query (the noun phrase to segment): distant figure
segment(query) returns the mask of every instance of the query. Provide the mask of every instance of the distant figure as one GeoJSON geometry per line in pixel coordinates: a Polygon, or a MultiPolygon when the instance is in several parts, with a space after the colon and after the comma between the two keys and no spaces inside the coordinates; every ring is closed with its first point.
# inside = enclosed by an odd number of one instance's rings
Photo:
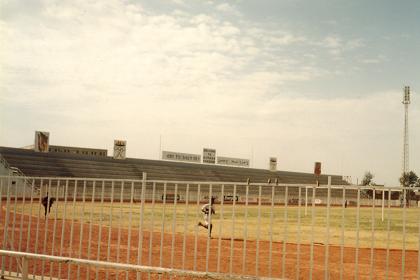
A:
{"type": "Polygon", "coordinates": [[[43,197],[41,202],[44,207],[45,211],[45,217],[46,219],[47,211],[48,209],[48,213],[50,213],[51,207],[55,201],[57,199],[53,198],[55,197],[49,198],[48,193],[47,191],[47,195],[44,197],[43,197]]]}
{"type": "Polygon", "coordinates": [[[207,229],[209,229],[209,236],[211,239],[212,226],[213,226],[210,222],[210,215],[216,214],[215,213],[214,206],[213,206],[215,199],[215,197],[212,197],[209,203],[202,206],[201,210],[204,214],[204,224],[200,222],[199,221],[198,226],[201,226],[207,229]],[[210,230],[209,228],[210,225],[210,230]]]}
{"type": "Polygon", "coordinates": [[[348,201],[346,200],[345,200],[345,204],[344,205],[346,209],[348,205],[348,201]]]}

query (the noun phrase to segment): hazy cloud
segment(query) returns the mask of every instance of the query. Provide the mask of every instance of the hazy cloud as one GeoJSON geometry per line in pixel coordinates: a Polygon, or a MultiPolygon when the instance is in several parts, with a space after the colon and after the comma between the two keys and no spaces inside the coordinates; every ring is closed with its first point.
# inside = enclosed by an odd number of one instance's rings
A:
{"type": "MultiPolygon", "coordinates": [[[[129,157],[157,158],[159,135],[163,135],[165,148],[188,152],[200,152],[203,146],[215,147],[220,152],[230,156],[253,158],[255,167],[266,167],[269,156],[279,156],[279,169],[311,172],[313,161],[323,160],[327,172],[355,176],[369,169],[385,182],[392,183],[399,172],[400,141],[401,119],[400,92],[387,89],[364,95],[365,91],[355,87],[353,96],[338,93],[332,98],[324,94],[339,70],[345,78],[357,67],[361,73],[366,65],[379,62],[382,57],[358,52],[364,50],[367,41],[355,35],[347,36],[339,32],[312,34],[298,28],[292,28],[283,22],[255,21],[239,13],[240,2],[219,4],[212,1],[201,4],[194,4],[195,12],[183,8],[189,1],[172,0],[178,9],[166,12],[148,8],[140,3],[116,1],[81,1],[2,2],[0,20],[0,100],[1,128],[0,145],[19,146],[30,144],[35,130],[44,129],[51,132],[53,144],[111,148],[112,140],[117,138],[128,139],[129,157]],[[344,62],[340,65],[337,58],[342,58],[344,62]]],[[[413,119],[420,119],[418,107],[412,107],[413,119]]]]}
{"type": "Polygon", "coordinates": [[[185,5],[186,5],[185,1],[183,0],[172,0],[173,3],[184,6],[185,5]]]}
{"type": "Polygon", "coordinates": [[[321,46],[327,49],[330,54],[334,56],[340,56],[344,52],[353,50],[364,46],[363,41],[361,38],[345,40],[339,36],[335,35],[330,35],[326,37],[325,37],[322,42],[315,44],[321,46]]]}
{"type": "Polygon", "coordinates": [[[234,15],[239,16],[240,14],[240,12],[232,5],[228,3],[224,3],[220,4],[215,7],[216,9],[216,10],[220,11],[234,15]]]}

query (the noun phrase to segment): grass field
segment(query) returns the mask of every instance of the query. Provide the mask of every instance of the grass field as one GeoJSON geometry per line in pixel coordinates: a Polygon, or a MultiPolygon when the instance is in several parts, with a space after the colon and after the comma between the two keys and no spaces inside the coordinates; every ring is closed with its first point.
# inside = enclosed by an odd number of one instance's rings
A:
{"type": "MultiPolygon", "coordinates": [[[[306,216],[304,207],[289,206],[286,210],[283,206],[274,206],[271,220],[271,206],[260,206],[260,220],[258,206],[253,206],[236,205],[234,210],[232,205],[216,205],[216,215],[212,215],[213,225],[213,237],[244,239],[246,229],[246,240],[256,240],[259,235],[260,240],[286,241],[293,243],[310,243],[312,238],[315,243],[325,243],[327,236],[327,207],[315,207],[314,225],[312,229],[312,208],[308,206],[308,212],[306,216]],[[300,225],[298,222],[300,212],[300,225]],[[247,218],[244,216],[247,210],[247,218]],[[235,213],[233,219],[233,209],[235,213]]],[[[66,214],[64,218],[64,202],[54,204],[49,215],[49,219],[74,219],[80,222],[88,223],[92,219],[92,223],[115,227],[120,226],[138,231],[141,220],[140,209],[140,203],[133,204],[132,209],[129,203],[114,203],[112,207],[110,203],[104,203],[102,207],[100,203],[93,203],[88,202],[84,204],[77,202],[74,209],[71,202],[66,205],[66,214]]],[[[203,219],[200,207],[195,204],[186,205],[182,203],[177,204],[175,209],[173,203],[164,204],[155,204],[148,203],[144,205],[143,230],[161,231],[172,232],[174,224],[176,232],[194,235],[197,231],[199,235],[206,235],[205,229],[197,227],[197,222],[203,219]]],[[[373,239],[373,246],[377,248],[386,248],[388,237],[388,215],[389,217],[389,247],[399,249],[403,248],[403,209],[397,208],[385,209],[385,221],[381,222],[381,207],[375,209],[374,216],[374,235],[372,240],[372,208],[360,208],[359,229],[359,247],[370,247],[373,239]]],[[[405,249],[419,250],[419,226],[420,208],[407,208],[406,213],[405,234],[405,249]]],[[[357,208],[345,208],[344,213],[344,235],[343,242],[345,246],[356,247],[357,233],[357,208]]],[[[342,208],[332,207],[330,211],[329,244],[341,245],[342,223],[342,208]]],[[[43,217],[43,210],[40,205],[36,203],[32,207],[28,204],[18,206],[16,212],[30,214],[37,216],[39,209],[43,217]]]]}

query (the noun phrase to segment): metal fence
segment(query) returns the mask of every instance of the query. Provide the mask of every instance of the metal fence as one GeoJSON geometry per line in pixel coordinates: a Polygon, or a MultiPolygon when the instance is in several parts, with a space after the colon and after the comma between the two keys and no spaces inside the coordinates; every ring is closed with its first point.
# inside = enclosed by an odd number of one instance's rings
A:
{"type": "Polygon", "coordinates": [[[350,186],[285,185],[273,183],[262,184],[223,182],[176,182],[148,180],[144,173],[143,180],[120,180],[77,178],[27,178],[23,180],[13,176],[0,177],[0,234],[1,276],[17,275],[36,279],[36,275],[61,279],[170,279],[177,276],[187,279],[205,278],[224,279],[370,279],[376,277],[387,279],[420,279],[420,211],[414,202],[406,199],[391,200],[392,192],[398,192],[403,199],[412,189],[350,186]],[[202,207],[215,197],[215,213],[203,214],[202,207]],[[369,199],[364,194],[371,189],[373,197],[369,199]],[[207,223],[212,226],[202,227],[207,223]]]}

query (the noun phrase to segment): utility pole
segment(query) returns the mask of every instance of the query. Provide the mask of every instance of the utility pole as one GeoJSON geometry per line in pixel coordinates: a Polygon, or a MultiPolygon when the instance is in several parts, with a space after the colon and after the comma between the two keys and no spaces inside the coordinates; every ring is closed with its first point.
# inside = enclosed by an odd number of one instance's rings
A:
{"type": "Polygon", "coordinates": [[[404,126],[403,147],[403,160],[402,171],[403,175],[404,175],[409,172],[409,147],[408,126],[408,107],[410,103],[410,88],[411,87],[407,86],[404,89],[404,94],[402,103],[404,104],[405,112],[404,126]]]}

